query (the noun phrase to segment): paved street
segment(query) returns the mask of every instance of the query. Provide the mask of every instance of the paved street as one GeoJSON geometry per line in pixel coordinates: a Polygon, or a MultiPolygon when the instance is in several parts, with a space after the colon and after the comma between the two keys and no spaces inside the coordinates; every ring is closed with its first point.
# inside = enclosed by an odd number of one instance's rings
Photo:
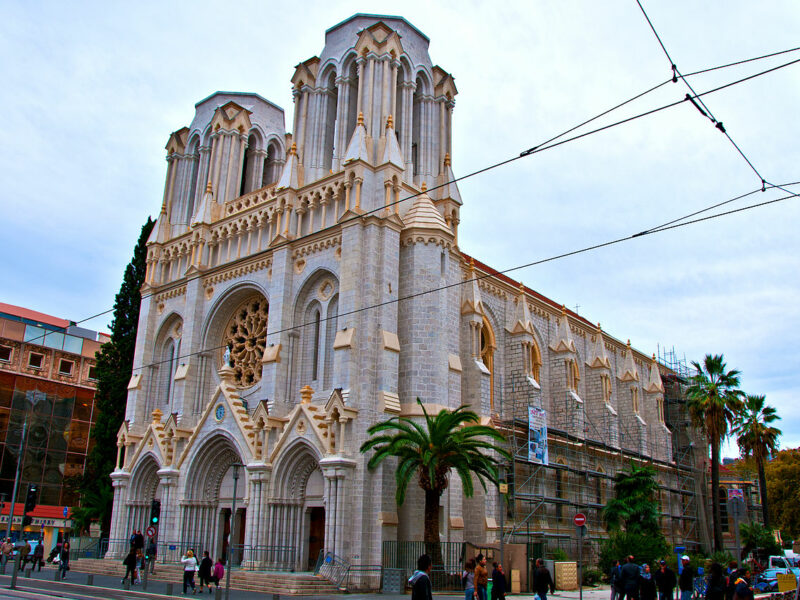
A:
{"type": "MultiPolygon", "coordinates": [[[[106,600],[141,599],[141,600],[167,598],[167,583],[159,581],[149,584],[147,592],[143,592],[140,586],[133,586],[131,590],[123,590],[117,575],[112,576],[94,575],[94,586],[87,586],[87,574],[74,571],[70,571],[66,580],[59,582],[54,581],[54,569],[47,568],[42,571],[33,573],[30,579],[18,576],[16,590],[7,589],[12,578],[8,575],[0,575],[0,600],[8,598],[47,599],[51,598],[78,599],[91,599],[98,598],[106,600]]],[[[410,595],[360,594],[347,594],[336,596],[314,596],[319,600],[394,600],[407,599],[410,595]]],[[[608,587],[584,589],[583,600],[608,600],[608,587]]],[[[231,589],[230,597],[234,600],[264,600],[265,594],[231,589]]],[[[557,600],[578,600],[579,596],[578,592],[559,592],[547,598],[557,600]]],[[[457,594],[435,594],[436,599],[447,600],[463,600],[463,593],[457,594]]],[[[173,596],[183,596],[181,582],[176,581],[173,585],[173,596]]],[[[534,595],[518,595],[513,597],[520,600],[532,600],[534,595]]],[[[197,597],[215,598],[214,594],[203,593],[197,597]]]]}

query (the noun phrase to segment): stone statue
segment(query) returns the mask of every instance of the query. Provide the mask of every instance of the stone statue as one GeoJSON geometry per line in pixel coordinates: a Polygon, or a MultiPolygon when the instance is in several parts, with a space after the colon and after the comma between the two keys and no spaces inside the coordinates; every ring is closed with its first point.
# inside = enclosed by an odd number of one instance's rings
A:
{"type": "Polygon", "coordinates": [[[229,343],[226,347],[225,351],[223,355],[223,365],[233,367],[233,362],[232,364],[231,356],[232,344],[229,343]]]}

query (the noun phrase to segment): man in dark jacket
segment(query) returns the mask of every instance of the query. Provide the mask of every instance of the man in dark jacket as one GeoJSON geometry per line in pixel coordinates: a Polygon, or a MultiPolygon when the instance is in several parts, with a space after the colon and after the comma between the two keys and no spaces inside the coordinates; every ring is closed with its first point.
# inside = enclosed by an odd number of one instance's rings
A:
{"type": "Polygon", "coordinates": [[[634,561],[634,557],[630,555],[626,558],[626,563],[621,569],[620,580],[625,600],[638,600],[639,592],[639,584],[640,568],[634,561]]]}
{"type": "Polygon", "coordinates": [[[554,581],[549,571],[545,565],[543,560],[540,558],[536,560],[536,568],[534,572],[534,578],[533,582],[534,590],[541,600],[546,600],[548,591],[551,593],[555,593],[554,581]]]}
{"type": "Polygon", "coordinates": [[[658,596],[659,600],[672,600],[677,582],[677,579],[674,572],[667,565],[665,560],[661,560],[659,569],[654,573],[654,578],[658,591],[658,596]]]}
{"type": "Polygon", "coordinates": [[[432,600],[432,588],[429,575],[432,565],[432,558],[426,554],[424,554],[419,557],[417,564],[417,569],[408,581],[412,588],[411,600],[432,600]]]}
{"type": "Polygon", "coordinates": [[[678,581],[680,592],[680,600],[691,600],[694,586],[694,571],[690,564],[690,558],[686,555],[681,556],[682,570],[679,576],[678,581]]]}
{"type": "Polygon", "coordinates": [[[621,569],[619,560],[615,560],[609,573],[610,591],[611,591],[610,600],[616,600],[621,597],[623,593],[620,584],[620,571],[621,569]]]}

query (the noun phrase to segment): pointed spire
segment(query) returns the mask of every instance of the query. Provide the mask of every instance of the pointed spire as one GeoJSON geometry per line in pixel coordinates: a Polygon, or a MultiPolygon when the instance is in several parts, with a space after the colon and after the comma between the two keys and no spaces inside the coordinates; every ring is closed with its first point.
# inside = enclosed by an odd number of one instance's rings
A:
{"type": "Polygon", "coordinates": [[[297,189],[303,186],[302,175],[302,170],[297,153],[297,144],[293,142],[281,175],[276,187],[278,190],[286,188],[297,189]]]}
{"type": "Polygon", "coordinates": [[[470,257],[468,272],[468,280],[462,287],[462,300],[461,315],[476,314],[482,316],[484,312],[480,291],[474,265],[474,259],[470,257]]]}
{"type": "Polygon", "coordinates": [[[346,164],[351,161],[360,160],[370,163],[369,143],[371,140],[368,135],[364,123],[363,113],[359,112],[358,123],[353,133],[345,153],[343,162],[346,164]]]}
{"type": "Polygon", "coordinates": [[[554,342],[550,346],[553,351],[558,352],[576,352],[576,348],[571,335],[571,332],[565,305],[562,305],[561,317],[559,318],[554,342]]]}
{"type": "Polygon", "coordinates": [[[156,224],[149,237],[148,242],[163,244],[167,242],[171,238],[170,223],[166,208],[166,203],[163,203],[156,224]]]}
{"type": "Polygon", "coordinates": [[[196,208],[194,213],[191,219],[190,226],[202,224],[211,224],[214,219],[213,211],[214,201],[211,182],[210,179],[207,183],[206,188],[201,201],[196,208]]]}
{"type": "Polygon", "coordinates": [[[437,183],[439,187],[439,199],[450,198],[460,205],[463,204],[455,179],[456,179],[451,166],[451,158],[448,152],[444,159],[444,166],[441,174],[438,179],[437,183]]]}
{"type": "Polygon", "coordinates": [[[382,164],[389,163],[393,164],[401,169],[405,168],[403,156],[394,131],[393,117],[390,114],[387,119],[386,127],[385,144],[380,162],[378,163],[382,164]]]}
{"type": "Polygon", "coordinates": [[[509,331],[514,334],[527,333],[533,335],[534,329],[525,293],[524,285],[520,282],[518,295],[515,300],[515,305],[514,320],[509,331]]]}
{"type": "Polygon", "coordinates": [[[592,368],[611,368],[610,360],[607,354],[601,326],[598,322],[596,330],[594,344],[587,365],[592,368]]]}
{"type": "Polygon", "coordinates": [[[451,230],[447,225],[442,215],[436,208],[428,194],[426,185],[423,181],[421,188],[422,191],[416,196],[412,205],[403,218],[404,225],[404,229],[417,228],[439,230],[446,233],[451,239],[453,235],[451,230]]]}
{"type": "Polygon", "coordinates": [[[619,377],[622,381],[639,381],[639,376],[636,367],[630,340],[628,340],[626,349],[624,351],[623,365],[619,377]]]}
{"type": "Polygon", "coordinates": [[[653,354],[651,364],[649,370],[649,374],[648,381],[645,387],[645,391],[652,393],[664,393],[664,387],[660,375],[660,373],[656,359],[655,354],[653,354]]]}

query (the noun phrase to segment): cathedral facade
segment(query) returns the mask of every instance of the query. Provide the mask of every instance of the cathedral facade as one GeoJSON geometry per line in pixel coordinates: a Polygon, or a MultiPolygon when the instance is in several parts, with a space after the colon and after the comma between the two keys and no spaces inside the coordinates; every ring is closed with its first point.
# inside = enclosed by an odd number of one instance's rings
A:
{"type": "MultiPolygon", "coordinates": [[[[126,420],[119,432],[110,557],[122,556],[131,529],[146,529],[152,499],[162,502],[158,543],[224,554],[235,545],[239,559],[256,567],[307,570],[324,550],[354,564],[381,565],[382,542],[422,540],[424,497],[413,485],[403,506],[396,506],[392,464],[369,471],[359,450],[369,426],[393,416],[420,417],[419,397],[430,413],[468,403],[487,424],[508,428],[515,418],[508,398],[522,390],[529,404],[545,412],[549,428],[564,435],[564,445],[587,443],[580,468],[565,454],[566,481],[543,478],[536,493],[542,498],[575,497],[584,508],[601,499],[577,484],[581,471],[604,475],[602,497],[610,493],[613,471],[603,447],[655,461],[666,496],[665,528],[680,527],[681,497],[674,465],[672,433],[665,423],[664,388],[655,359],[608,335],[595,325],[461,252],[457,235],[462,203],[451,166],[452,117],[457,90],[452,76],[430,61],[427,37],[401,17],[356,15],[326,31],[322,54],[297,65],[292,80],[295,108],[291,134],[285,130],[283,110],[257,94],[217,92],[197,104],[193,122],[168,137],[165,193],[159,217],[150,239],[133,374],[129,386],[126,420]]],[[[442,497],[441,540],[492,543],[498,539],[502,507],[495,490],[465,498],[455,477],[442,497]]],[[[568,516],[544,502],[533,528],[545,535],[568,516]]]]}

